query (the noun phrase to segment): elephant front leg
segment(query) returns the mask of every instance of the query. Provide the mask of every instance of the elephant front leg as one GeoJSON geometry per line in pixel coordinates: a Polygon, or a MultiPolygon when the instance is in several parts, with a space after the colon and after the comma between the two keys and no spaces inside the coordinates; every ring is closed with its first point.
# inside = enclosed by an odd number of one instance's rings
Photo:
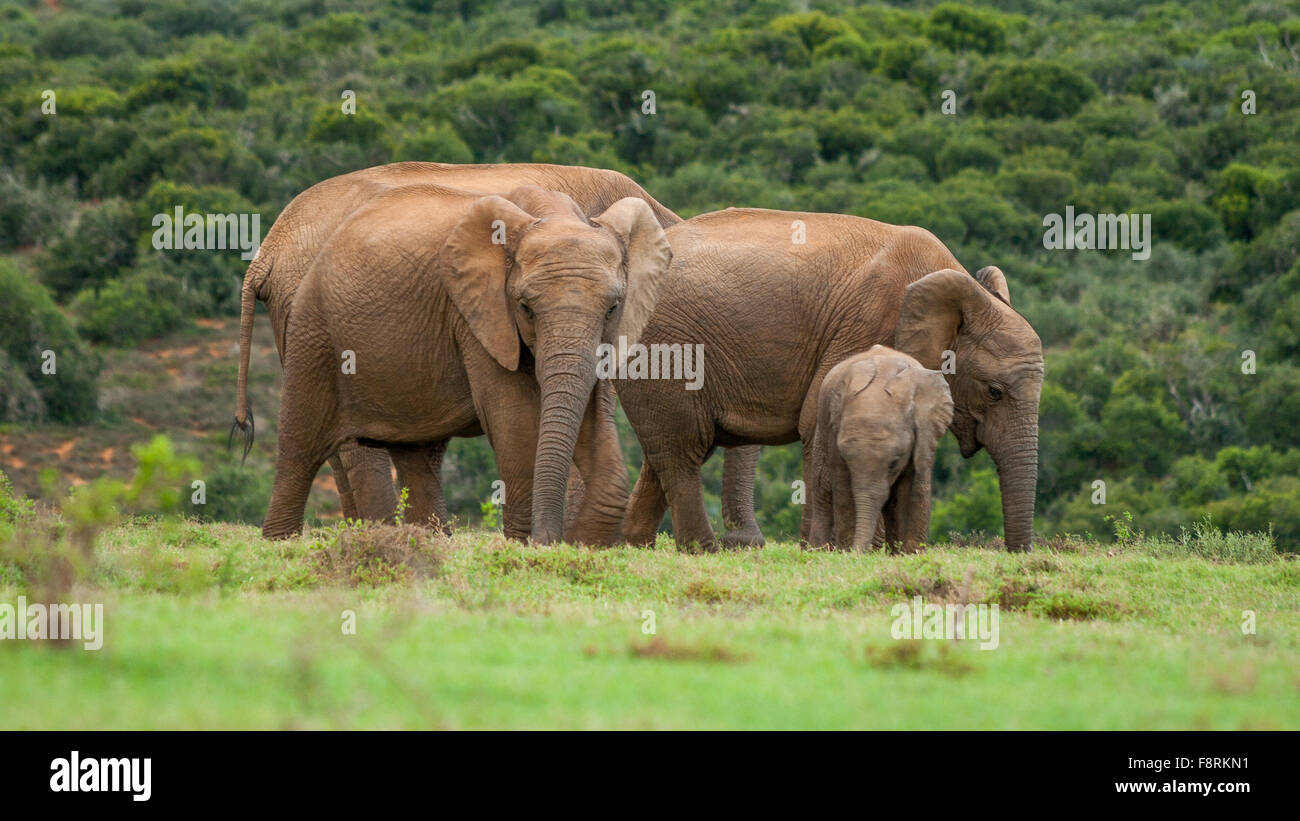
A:
{"type": "Polygon", "coordinates": [[[534,467],[538,441],[540,404],[537,384],[529,374],[503,371],[493,364],[482,367],[467,367],[476,413],[494,453],[499,477],[504,485],[504,501],[502,519],[504,536],[526,542],[532,533],[532,519],[534,467]]]}
{"type": "Polygon", "coordinates": [[[624,463],[613,412],[614,398],[612,387],[606,382],[597,382],[581,423],[573,459],[581,475],[584,491],[581,497],[581,505],[570,529],[566,527],[566,537],[577,544],[612,545],[619,542],[629,497],[627,471],[624,463]]]}
{"type": "Polygon", "coordinates": [[[929,529],[931,510],[931,485],[929,473],[930,466],[927,462],[923,471],[914,464],[907,468],[896,484],[893,494],[895,499],[893,521],[895,534],[889,541],[897,542],[904,553],[918,553],[923,545],[929,542],[929,529]]]}
{"type": "Polygon", "coordinates": [[[648,460],[643,460],[642,467],[630,501],[624,523],[624,538],[628,544],[636,546],[650,546],[654,544],[658,528],[668,507],[668,503],[664,490],[648,460]]]}
{"type": "Polygon", "coordinates": [[[819,431],[813,442],[813,457],[814,471],[812,476],[805,476],[808,493],[807,503],[811,510],[811,525],[809,537],[804,542],[805,547],[822,548],[833,544],[833,504],[830,483],[831,478],[827,469],[828,456],[824,450],[826,436],[819,431]]]}
{"type": "Polygon", "coordinates": [[[759,445],[727,448],[724,452],[722,512],[724,525],[727,529],[722,538],[723,545],[727,547],[763,547],[766,541],[756,521],[754,502],[755,479],[760,451],[759,445]]]}
{"type": "Polygon", "coordinates": [[[582,507],[586,494],[586,489],[579,468],[575,462],[570,468],[568,484],[566,490],[564,529],[564,537],[566,541],[574,541],[582,507]]]}
{"type": "Polygon", "coordinates": [[[833,461],[830,473],[832,500],[832,530],[837,548],[841,550],[850,550],[853,546],[856,533],[856,516],[857,508],[855,504],[851,472],[843,459],[837,457],[833,461]]]}

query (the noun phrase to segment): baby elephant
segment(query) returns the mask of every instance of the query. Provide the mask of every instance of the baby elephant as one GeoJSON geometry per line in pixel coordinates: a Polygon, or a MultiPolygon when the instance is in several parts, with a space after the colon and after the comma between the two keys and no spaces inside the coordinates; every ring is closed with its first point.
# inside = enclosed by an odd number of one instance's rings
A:
{"type": "Polygon", "coordinates": [[[883,514],[883,542],[910,553],[927,540],[930,516],[931,476],[938,441],[953,418],[953,404],[947,382],[940,372],[926,369],[914,358],[878,344],[841,362],[828,372],[819,389],[813,450],[811,486],[813,510],[810,543],[864,551],[879,541],[877,529],[883,514]]]}

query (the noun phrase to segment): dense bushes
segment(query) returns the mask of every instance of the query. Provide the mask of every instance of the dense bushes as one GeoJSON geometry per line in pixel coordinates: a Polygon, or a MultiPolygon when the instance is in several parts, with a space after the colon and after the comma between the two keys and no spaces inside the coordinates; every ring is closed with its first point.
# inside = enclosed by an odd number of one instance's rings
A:
{"type": "Polygon", "coordinates": [[[7,261],[0,259],[0,415],[0,421],[28,422],[46,420],[74,423],[86,422],[93,418],[97,405],[97,380],[100,364],[98,355],[84,344],[54,304],[47,291],[7,261]]]}

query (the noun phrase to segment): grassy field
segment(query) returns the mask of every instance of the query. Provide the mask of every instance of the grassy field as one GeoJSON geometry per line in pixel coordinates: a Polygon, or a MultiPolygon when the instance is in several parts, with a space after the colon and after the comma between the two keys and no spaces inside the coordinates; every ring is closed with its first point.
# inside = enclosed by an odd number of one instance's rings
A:
{"type": "MultiPolygon", "coordinates": [[[[941,546],[915,557],[809,552],[790,544],[709,555],[680,554],[665,536],[654,549],[524,546],[485,531],[447,538],[409,527],[320,527],[293,541],[267,543],[251,527],[136,518],[102,532],[93,559],[60,598],[105,604],[104,646],[99,652],[30,641],[0,641],[0,728],[843,728],[1300,729],[1300,563],[1227,539],[1103,546],[1059,540],[1022,556],[978,546],[941,546]],[[999,647],[981,652],[974,641],[892,640],[890,607],[916,595],[929,602],[999,603],[999,647]],[[1243,611],[1254,611],[1257,633],[1243,634],[1243,611]],[[349,634],[346,610],[355,614],[355,634],[349,634]]],[[[39,587],[20,533],[0,562],[0,603],[39,587]]]]}

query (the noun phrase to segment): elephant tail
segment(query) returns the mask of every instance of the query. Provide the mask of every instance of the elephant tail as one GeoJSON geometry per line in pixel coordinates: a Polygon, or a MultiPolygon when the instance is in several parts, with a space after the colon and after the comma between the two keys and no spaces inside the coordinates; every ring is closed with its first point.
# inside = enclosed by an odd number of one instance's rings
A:
{"type": "Polygon", "coordinates": [[[251,262],[244,279],[241,295],[241,312],[239,350],[240,356],[237,381],[237,402],[235,415],[228,439],[228,448],[232,445],[236,429],[242,433],[243,445],[241,463],[245,460],[253,445],[255,429],[254,417],[248,401],[247,390],[248,373],[250,365],[253,326],[258,292],[270,271],[270,264],[261,253],[251,262]]]}

